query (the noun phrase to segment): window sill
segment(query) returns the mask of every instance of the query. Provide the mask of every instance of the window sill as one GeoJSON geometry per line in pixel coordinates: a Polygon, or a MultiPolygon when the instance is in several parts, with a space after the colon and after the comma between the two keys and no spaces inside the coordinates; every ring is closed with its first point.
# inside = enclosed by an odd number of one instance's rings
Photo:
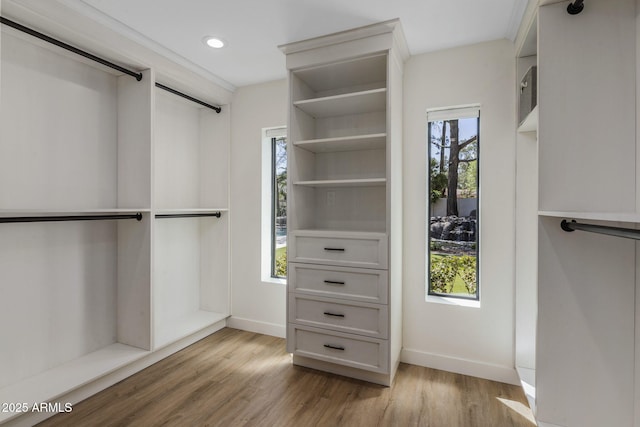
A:
{"type": "Polygon", "coordinates": [[[473,308],[480,308],[481,306],[480,301],[476,300],[470,300],[458,298],[446,297],[431,295],[426,295],[426,302],[430,303],[434,303],[457,306],[473,308]]]}
{"type": "Polygon", "coordinates": [[[287,283],[287,279],[283,278],[279,278],[267,277],[268,278],[263,278],[262,281],[265,284],[279,284],[286,285],[287,283]]]}

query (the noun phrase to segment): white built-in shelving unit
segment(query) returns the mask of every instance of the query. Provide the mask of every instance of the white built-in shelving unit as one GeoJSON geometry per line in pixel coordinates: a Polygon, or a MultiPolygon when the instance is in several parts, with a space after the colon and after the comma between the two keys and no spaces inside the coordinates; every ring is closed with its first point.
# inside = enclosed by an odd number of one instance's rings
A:
{"type": "Polygon", "coordinates": [[[388,21],[383,23],[282,46],[287,58],[290,89],[288,162],[289,179],[288,222],[288,308],[287,349],[294,355],[293,363],[389,385],[397,368],[402,340],[401,284],[402,186],[401,182],[402,70],[407,53],[399,21],[388,21]]]}
{"type": "MultiPolygon", "coordinates": [[[[147,357],[161,348],[186,342],[191,335],[209,328],[222,327],[229,312],[229,110],[224,105],[221,114],[155,88],[156,69],[143,70],[141,81],[87,60],[3,25],[1,35],[0,188],[0,217],[74,217],[141,214],[141,219],[0,223],[0,323],[4,325],[0,334],[0,402],[50,402],[147,357]],[[156,215],[215,214],[220,216],[163,218],[156,215]]],[[[2,412],[0,424],[21,414],[2,412]]]]}
{"type": "MultiPolygon", "coordinates": [[[[638,73],[636,2],[632,0],[590,0],[579,15],[567,14],[567,2],[540,1],[535,10],[533,23],[537,21],[537,49],[539,110],[520,127],[518,135],[518,182],[517,302],[516,361],[526,394],[535,401],[535,415],[540,426],[578,427],[611,425],[622,426],[640,426],[639,321],[640,306],[637,289],[638,249],[633,240],[582,231],[566,232],[559,226],[563,219],[598,225],[634,229],[640,224],[638,182],[637,106],[636,93],[638,73]],[[537,182],[535,204],[531,197],[535,186],[526,183],[533,179],[537,182]],[[534,237],[530,232],[534,212],[536,220],[534,237]],[[535,287],[531,286],[530,277],[535,277],[535,287]]],[[[527,60],[521,57],[517,70],[527,60]]]]}

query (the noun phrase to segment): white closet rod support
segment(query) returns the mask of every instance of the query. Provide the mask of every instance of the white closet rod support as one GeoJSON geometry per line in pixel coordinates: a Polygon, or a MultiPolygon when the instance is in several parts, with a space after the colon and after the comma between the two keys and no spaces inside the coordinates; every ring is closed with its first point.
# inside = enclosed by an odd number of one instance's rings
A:
{"type": "Polygon", "coordinates": [[[618,237],[640,240],[640,230],[606,226],[587,224],[578,223],[574,220],[569,221],[565,220],[561,220],[561,227],[564,231],[571,232],[577,230],[590,232],[618,237]]]}
{"type": "Polygon", "coordinates": [[[84,57],[133,77],[139,82],[142,78],[142,73],[137,73],[92,54],[46,35],[37,31],[0,16],[0,23],[6,25],[35,37],[84,57]]]}

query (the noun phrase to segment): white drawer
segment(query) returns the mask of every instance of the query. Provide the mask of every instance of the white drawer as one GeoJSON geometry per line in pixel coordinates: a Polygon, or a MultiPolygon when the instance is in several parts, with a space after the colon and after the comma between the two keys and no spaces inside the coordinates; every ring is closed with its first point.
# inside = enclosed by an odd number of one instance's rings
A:
{"type": "Polygon", "coordinates": [[[363,269],[307,264],[290,263],[287,274],[289,291],[307,295],[331,297],[383,304],[388,302],[388,274],[386,270],[363,269]]]}
{"type": "Polygon", "coordinates": [[[311,263],[381,269],[387,269],[388,263],[387,236],[381,233],[353,232],[332,232],[312,230],[298,230],[290,234],[291,240],[288,244],[288,252],[289,262],[311,263]]]}
{"type": "Polygon", "coordinates": [[[329,333],[320,329],[301,327],[289,325],[289,339],[294,340],[292,350],[294,354],[338,364],[381,373],[388,373],[388,360],[389,356],[388,341],[378,339],[333,332],[329,333]]]}
{"type": "Polygon", "coordinates": [[[302,325],[333,329],[345,332],[382,338],[388,338],[388,309],[386,305],[381,305],[343,301],[327,298],[316,298],[299,295],[291,293],[289,297],[289,321],[302,325]]]}

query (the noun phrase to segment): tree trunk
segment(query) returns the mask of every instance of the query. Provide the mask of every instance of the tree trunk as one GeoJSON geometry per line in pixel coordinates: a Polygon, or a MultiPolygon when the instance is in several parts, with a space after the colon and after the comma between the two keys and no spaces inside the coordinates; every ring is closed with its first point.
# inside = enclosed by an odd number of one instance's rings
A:
{"type": "Polygon", "coordinates": [[[440,173],[444,173],[445,158],[446,136],[446,127],[447,121],[443,121],[442,128],[442,136],[441,143],[440,156],[439,171],[440,173]]]}
{"type": "Polygon", "coordinates": [[[458,171],[460,147],[459,142],[458,120],[449,120],[450,136],[450,143],[448,171],[447,203],[447,216],[458,216],[457,188],[458,184],[458,171]]]}

